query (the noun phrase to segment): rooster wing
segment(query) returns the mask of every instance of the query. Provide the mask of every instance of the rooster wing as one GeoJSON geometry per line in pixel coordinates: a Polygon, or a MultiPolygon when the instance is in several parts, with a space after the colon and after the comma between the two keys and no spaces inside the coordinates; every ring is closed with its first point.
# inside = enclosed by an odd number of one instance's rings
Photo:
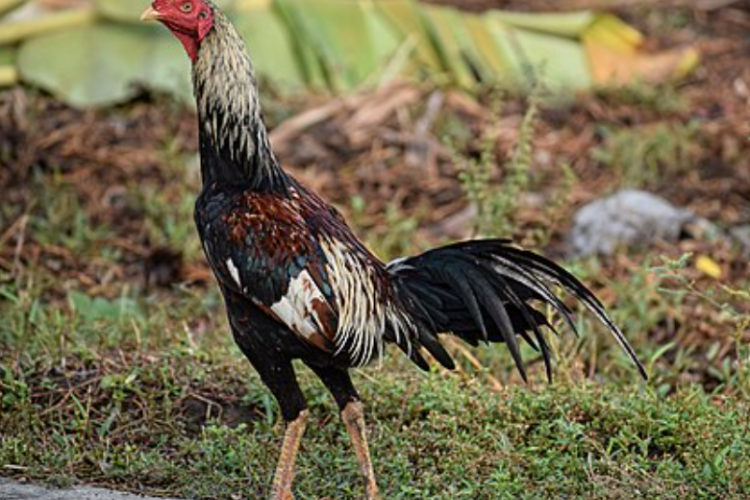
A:
{"type": "Polygon", "coordinates": [[[283,324],[301,339],[327,352],[334,352],[339,313],[328,270],[328,258],[294,200],[265,193],[238,192],[232,195],[214,198],[207,204],[198,206],[196,217],[200,222],[204,251],[222,286],[249,299],[264,312],[283,324]]]}

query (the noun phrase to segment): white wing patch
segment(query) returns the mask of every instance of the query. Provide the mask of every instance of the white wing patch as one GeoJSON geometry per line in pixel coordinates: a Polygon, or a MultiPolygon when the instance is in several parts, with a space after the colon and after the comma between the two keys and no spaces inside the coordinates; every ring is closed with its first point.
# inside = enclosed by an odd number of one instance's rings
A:
{"type": "Polygon", "coordinates": [[[316,334],[324,335],[324,331],[321,327],[321,322],[316,313],[313,304],[317,301],[326,302],[325,298],[306,269],[290,283],[286,294],[279,301],[272,305],[271,309],[276,316],[293,331],[304,337],[309,338],[316,334]]]}
{"type": "Polygon", "coordinates": [[[227,267],[232,278],[236,282],[238,286],[242,289],[242,285],[240,277],[239,270],[234,263],[230,257],[226,262],[227,267]]]}
{"type": "Polygon", "coordinates": [[[387,326],[390,326],[398,343],[404,335],[408,342],[409,334],[415,327],[405,314],[397,306],[384,299],[376,281],[375,270],[361,261],[352,250],[339,242],[325,240],[321,242],[328,261],[327,269],[338,307],[339,321],[335,342],[339,353],[347,351],[353,364],[361,366],[369,363],[375,355],[381,356],[383,349],[383,337],[387,326]]]}

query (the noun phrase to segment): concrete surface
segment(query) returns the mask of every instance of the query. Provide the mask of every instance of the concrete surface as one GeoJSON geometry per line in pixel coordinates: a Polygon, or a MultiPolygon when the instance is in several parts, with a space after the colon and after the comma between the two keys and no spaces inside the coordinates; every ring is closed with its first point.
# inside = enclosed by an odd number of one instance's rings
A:
{"type": "Polygon", "coordinates": [[[36,485],[21,483],[7,479],[0,478],[0,500],[176,500],[174,499],[155,499],[151,497],[122,493],[99,488],[83,487],[76,487],[68,489],[51,489],[36,485]]]}

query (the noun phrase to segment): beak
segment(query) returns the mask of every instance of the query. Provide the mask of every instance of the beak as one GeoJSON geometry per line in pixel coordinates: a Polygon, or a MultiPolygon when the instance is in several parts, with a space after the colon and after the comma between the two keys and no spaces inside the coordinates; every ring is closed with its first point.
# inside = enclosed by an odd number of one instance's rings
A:
{"type": "Polygon", "coordinates": [[[161,19],[161,14],[157,10],[152,7],[150,7],[145,10],[141,16],[140,20],[144,22],[153,21],[157,21],[161,19]]]}

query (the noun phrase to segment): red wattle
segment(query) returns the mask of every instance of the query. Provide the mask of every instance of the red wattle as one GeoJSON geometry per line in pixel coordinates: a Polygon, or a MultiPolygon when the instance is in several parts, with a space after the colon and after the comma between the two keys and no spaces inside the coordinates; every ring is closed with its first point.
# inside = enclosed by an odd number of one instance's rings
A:
{"type": "Polygon", "coordinates": [[[198,56],[199,44],[198,40],[193,36],[174,30],[173,29],[173,34],[177,37],[184,47],[191,61],[195,62],[198,56]]]}

